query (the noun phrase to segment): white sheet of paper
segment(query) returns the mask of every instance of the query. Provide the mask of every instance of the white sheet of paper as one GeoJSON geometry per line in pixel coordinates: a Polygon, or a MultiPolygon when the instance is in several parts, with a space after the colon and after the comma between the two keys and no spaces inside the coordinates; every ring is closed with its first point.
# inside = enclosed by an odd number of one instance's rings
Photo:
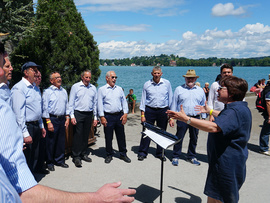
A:
{"type": "Polygon", "coordinates": [[[144,133],[150,138],[157,144],[163,148],[163,149],[167,149],[170,146],[176,142],[172,140],[160,135],[159,134],[147,129],[145,129],[144,133]]]}

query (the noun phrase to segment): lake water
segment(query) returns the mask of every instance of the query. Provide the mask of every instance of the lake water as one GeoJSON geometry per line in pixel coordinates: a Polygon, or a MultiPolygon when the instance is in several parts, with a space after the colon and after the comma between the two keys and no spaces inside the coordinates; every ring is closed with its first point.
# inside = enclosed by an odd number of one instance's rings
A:
{"type": "MultiPolygon", "coordinates": [[[[144,83],[148,80],[152,78],[151,72],[154,66],[137,66],[133,67],[129,66],[100,66],[101,74],[98,80],[98,88],[106,84],[105,76],[107,71],[114,70],[118,78],[116,84],[120,86],[124,89],[125,95],[129,94],[129,89],[134,89],[134,93],[137,97],[137,102],[140,102],[142,90],[144,83]]],[[[202,88],[204,86],[205,82],[209,82],[210,86],[214,82],[216,77],[220,72],[220,67],[177,67],[165,66],[161,68],[163,73],[162,77],[170,81],[171,82],[173,93],[177,86],[182,85],[185,81],[183,75],[185,75],[188,69],[194,69],[199,77],[196,82],[200,82],[202,88]]],[[[234,67],[233,75],[245,79],[249,85],[249,89],[260,79],[264,78],[268,81],[268,74],[270,74],[270,67],[234,67]]]]}

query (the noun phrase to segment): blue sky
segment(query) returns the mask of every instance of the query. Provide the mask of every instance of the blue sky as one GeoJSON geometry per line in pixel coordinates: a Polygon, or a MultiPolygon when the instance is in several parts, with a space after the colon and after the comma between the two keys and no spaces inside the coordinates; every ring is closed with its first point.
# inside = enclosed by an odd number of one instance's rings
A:
{"type": "Polygon", "coordinates": [[[233,0],[229,1],[211,0],[102,0],[74,0],[78,10],[81,13],[87,27],[94,37],[99,46],[101,59],[105,59],[124,58],[136,56],[150,56],[164,54],[170,55],[171,54],[193,59],[213,57],[226,58],[242,58],[266,56],[270,56],[270,14],[269,10],[270,6],[269,0],[259,0],[255,1],[247,0],[233,0]]]}

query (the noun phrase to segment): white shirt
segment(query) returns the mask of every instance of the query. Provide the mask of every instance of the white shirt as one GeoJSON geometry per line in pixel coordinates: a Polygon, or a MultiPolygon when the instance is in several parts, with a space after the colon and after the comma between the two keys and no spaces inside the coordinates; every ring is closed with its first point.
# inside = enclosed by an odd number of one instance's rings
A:
{"type": "Polygon", "coordinates": [[[215,82],[211,85],[208,97],[208,106],[212,109],[220,111],[224,109],[224,103],[218,101],[218,90],[219,86],[220,86],[218,82],[215,82]]]}

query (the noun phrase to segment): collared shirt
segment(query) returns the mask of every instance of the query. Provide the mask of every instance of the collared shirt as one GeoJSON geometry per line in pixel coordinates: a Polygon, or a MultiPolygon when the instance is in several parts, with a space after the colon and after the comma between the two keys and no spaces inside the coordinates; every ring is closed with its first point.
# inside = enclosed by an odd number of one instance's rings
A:
{"type": "Polygon", "coordinates": [[[23,146],[23,141],[21,128],[17,124],[15,115],[10,106],[4,101],[0,98],[0,158],[0,162],[5,172],[5,173],[13,187],[14,187],[19,194],[38,184],[32,174],[27,165],[25,157],[22,150],[23,146]]]}
{"type": "Polygon", "coordinates": [[[69,99],[69,110],[71,118],[74,118],[74,110],[90,112],[92,110],[95,117],[96,120],[97,113],[96,109],[97,101],[97,91],[95,86],[89,83],[88,87],[84,85],[82,81],[79,82],[74,84],[71,89],[69,99]]]}
{"type": "MultiPolygon", "coordinates": [[[[197,105],[199,105],[204,106],[205,104],[206,99],[205,94],[202,88],[195,85],[195,86],[191,88],[185,84],[184,84],[180,86],[178,86],[175,90],[173,100],[171,107],[171,110],[176,111],[180,111],[180,105],[183,105],[184,112],[189,116],[197,116],[198,114],[198,112],[193,108],[197,105]]],[[[206,118],[206,114],[201,114],[202,116],[202,118],[206,118]]]]}
{"type": "Polygon", "coordinates": [[[69,115],[68,104],[68,96],[66,90],[63,88],[62,87],[58,88],[56,86],[52,85],[50,87],[45,90],[42,97],[43,105],[43,112],[42,117],[44,118],[48,118],[50,117],[49,114],[57,115],[58,116],[69,115]]]}
{"type": "Polygon", "coordinates": [[[0,199],[1,203],[21,203],[21,200],[17,192],[11,184],[8,179],[8,178],[5,173],[3,168],[2,167],[0,162],[0,199]]]}
{"type": "Polygon", "coordinates": [[[153,81],[153,79],[146,82],[143,87],[141,101],[140,106],[140,110],[145,111],[145,106],[147,106],[155,108],[161,108],[170,107],[172,102],[173,96],[173,94],[170,82],[168,80],[161,78],[158,84],[153,81]]]}
{"type": "Polygon", "coordinates": [[[114,87],[111,87],[111,86],[107,84],[99,88],[98,93],[98,115],[101,116],[99,117],[104,116],[104,112],[110,113],[114,113],[122,111],[125,113],[128,113],[128,106],[124,93],[123,89],[120,86],[114,85],[114,87]]]}
{"type": "Polygon", "coordinates": [[[1,83],[0,86],[0,98],[7,102],[10,106],[11,105],[11,101],[10,96],[11,92],[7,84],[5,83],[1,83]]]}
{"type": "Polygon", "coordinates": [[[212,109],[220,111],[224,109],[224,103],[223,103],[219,101],[218,100],[218,90],[219,86],[220,86],[218,82],[215,82],[211,85],[208,97],[208,106],[212,109]]]}
{"type": "Polygon", "coordinates": [[[16,119],[18,124],[21,128],[23,133],[23,136],[26,137],[30,136],[30,135],[27,129],[26,122],[37,121],[39,121],[39,126],[40,128],[44,128],[44,127],[41,116],[42,116],[42,105],[41,94],[39,89],[35,84],[31,84],[29,81],[24,78],[22,78],[22,80],[16,84],[15,84],[11,90],[11,101],[13,110],[16,116],[16,119]]]}

